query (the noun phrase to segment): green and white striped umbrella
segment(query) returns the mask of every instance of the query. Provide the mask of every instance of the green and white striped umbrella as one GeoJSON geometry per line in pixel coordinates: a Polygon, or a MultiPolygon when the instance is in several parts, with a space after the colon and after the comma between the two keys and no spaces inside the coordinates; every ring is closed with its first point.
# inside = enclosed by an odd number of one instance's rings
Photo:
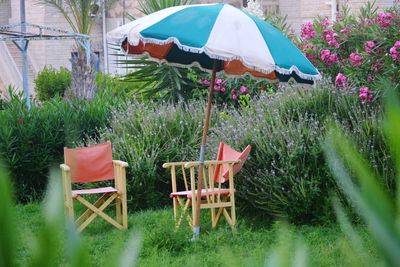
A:
{"type": "Polygon", "coordinates": [[[189,67],[195,65],[206,71],[213,71],[213,62],[217,59],[216,73],[223,71],[228,75],[240,76],[247,73],[255,77],[274,80],[287,81],[292,77],[297,81],[303,83],[311,83],[321,76],[318,71],[293,43],[289,41],[281,32],[266,22],[228,4],[202,4],[171,7],[151,14],[122,26],[108,33],[108,40],[121,46],[125,54],[147,54],[155,60],[167,62],[171,66],[189,67]]]}
{"type": "MultiPolygon", "coordinates": [[[[151,14],[122,26],[108,33],[108,41],[119,45],[124,52],[129,55],[138,55],[147,54],[152,60],[164,62],[173,66],[185,67],[196,66],[206,71],[212,72],[211,84],[208,90],[208,101],[206,110],[200,155],[200,165],[204,164],[205,147],[211,108],[212,94],[217,73],[223,72],[227,75],[240,76],[248,73],[254,77],[273,80],[286,81],[292,78],[301,83],[311,83],[320,78],[319,72],[299,50],[278,30],[266,22],[243,11],[226,4],[203,4],[171,7],[151,14]]],[[[201,190],[197,190],[196,213],[193,224],[194,239],[198,237],[200,229],[200,208],[201,190]]],[[[203,174],[203,167],[199,166],[198,188],[202,188],[203,174]]]]}

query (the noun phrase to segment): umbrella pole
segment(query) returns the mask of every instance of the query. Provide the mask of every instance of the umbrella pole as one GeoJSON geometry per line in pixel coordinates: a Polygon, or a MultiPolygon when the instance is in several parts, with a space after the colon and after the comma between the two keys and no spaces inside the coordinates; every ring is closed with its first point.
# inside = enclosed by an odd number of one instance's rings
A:
{"type": "Polygon", "coordinates": [[[200,219],[201,207],[200,209],[201,201],[201,190],[203,185],[204,165],[206,146],[207,135],[209,127],[209,123],[211,112],[212,100],[213,90],[215,83],[216,74],[217,68],[217,61],[218,60],[214,59],[213,64],[213,69],[212,73],[210,86],[208,90],[207,106],[206,108],[201,146],[200,148],[199,169],[198,177],[197,192],[195,210],[195,214],[193,222],[193,236],[192,240],[196,240],[199,238],[200,230],[200,219]]]}

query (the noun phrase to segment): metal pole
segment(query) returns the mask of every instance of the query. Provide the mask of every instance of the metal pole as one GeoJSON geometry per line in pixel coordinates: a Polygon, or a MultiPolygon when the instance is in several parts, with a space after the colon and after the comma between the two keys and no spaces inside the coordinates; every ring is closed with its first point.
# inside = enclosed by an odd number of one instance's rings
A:
{"type": "Polygon", "coordinates": [[[217,61],[215,58],[213,64],[213,69],[210,86],[208,90],[208,94],[207,105],[205,115],[204,126],[203,130],[202,141],[200,151],[198,182],[197,187],[197,191],[195,211],[195,215],[193,223],[193,236],[192,240],[196,240],[199,238],[200,230],[200,219],[201,207],[200,209],[201,201],[201,194],[202,186],[204,171],[204,166],[206,146],[207,132],[208,134],[210,116],[211,114],[212,98],[216,75],[217,65],[217,61]]]}
{"type": "Polygon", "coordinates": [[[125,25],[125,15],[126,9],[125,11],[126,5],[125,4],[125,0],[123,0],[123,11],[122,18],[123,22],[122,20],[123,25],[125,25]]]}
{"type": "MultiPolygon", "coordinates": [[[[26,99],[26,103],[28,111],[30,111],[30,98],[29,94],[28,73],[28,67],[27,58],[28,40],[24,39],[22,39],[20,45],[22,56],[22,64],[23,64],[22,68],[23,88],[26,99]]],[[[20,10],[21,28],[21,32],[24,37],[26,33],[26,25],[25,4],[25,0],[20,0],[20,10]]]]}

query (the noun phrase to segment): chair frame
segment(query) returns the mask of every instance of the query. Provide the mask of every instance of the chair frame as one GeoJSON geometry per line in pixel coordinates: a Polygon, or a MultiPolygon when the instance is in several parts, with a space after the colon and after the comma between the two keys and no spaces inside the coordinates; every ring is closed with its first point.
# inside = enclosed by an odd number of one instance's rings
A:
{"type": "MultiPolygon", "coordinates": [[[[204,162],[203,181],[204,186],[200,206],[201,209],[211,209],[212,228],[216,227],[222,215],[224,216],[230,226],[234,228],[236,223],[235,200],[234,178],[233,171],[233,166],[241,161],[239,160],[213,160],[204,162]],[[229,179],[223,183],[221,178],[223,174],[222,169],[223,164],[228,164],[229,179]],[[219,167],[218,182],[215,181],[215,171],[218,165],[219,167]],[[222,187],[222,184],[228,184],[228,187],[222,187]],[[226,209],[230,207],[230,212],[226,209]]],[[[191,162],[174,162],[164,163],[162,168],[170,168],[171,174],[173,208],[175,224],[176,229],[180,227],[182,220],[186,217],[187,222],[191,227],[196,214],[196,181],[198,176],[198,172],[201,165],[199,161],[191,162]],[[182,171],[182,178],[184,182],[185,191],[190,192],[191,198],[186,194],[178,195],[173,193],[178,193],[177,184],[177,170],[182,171]],[[191,205],[192,211],[192,218],[187,214],[187,210],[191,205]],[[189,184],[186,172],[189,168],[190,180],[189,184]]]]}
{"type": "Polygon", "coordinates": [[[77,200],[88,209],[74,222],[78,225],[78,231],[82,231],[98,216],[102,218],[120,230],[128,228],[127,209],[126,177],[126,168],[128,167],[128,163],[118,160],[113,160],[115,188],[118,192],[109,192],[105,193],[93,204],[89,202],[79,194],[73,198],[72,193],[72,188],[71,171],[69,166],[65,164],[61,164],[60,167],[62,172],[62,176],[64,192],[64,206],[66,214],[73,222],[74,220],[74,213],[73,200],[77,200]],[[116,221],[102,211],[116,199],[116,221]]]}

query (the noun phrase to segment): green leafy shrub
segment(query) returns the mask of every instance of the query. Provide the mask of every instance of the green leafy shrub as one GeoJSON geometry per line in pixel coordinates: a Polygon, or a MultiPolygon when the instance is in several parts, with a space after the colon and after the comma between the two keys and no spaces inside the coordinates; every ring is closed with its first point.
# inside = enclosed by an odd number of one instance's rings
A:
{"type": "Polygon", "coordinates": [[[106,94],[113,98],[132,99],[134,98],[135,93],[138,88],[142,87],[143,83],[141,82],[128,82],[124,81],[118,76],[112,77],[114,76],[104,74],[99,72],[96,77],[96,82],[98,89],[102,94],[106,94]]]}
{"type": "Polygon", "coordinates": [[[46,67],[38,73],[37,77],[34,82],[35,84],[35,89],[37,96],[40,101],[47,101],[52,98],[57,97],[55,96],[63,97],[65,92],[71,85],[71,77],[70,73],[67,69],[63,68],[57,70],[51,67],[46,67]]]}
{"type": "Polygon", "coordinates": [[[376,125],[380,119],[381,109],[379,104],[368,106],[358,102],[354,95],[337,91],[326,87],[307,91],[300,91],[280,93],[273,97],[262,95],[247,108],[240,110],[232,110],[224,115],[219,124],[214,126],[211,130],[212,134],[209,140],[210,147],[216,148],[219,141],[224,141],[239,149],[243,148],[250,143],[253,147],[250,156],[243,169],[236,178],[237,195],[239,199],[238,204],[254,213],[286,218],[295,223],[305,223],[323,221],[327,215],[331,217],[329,192],[336,187],[323,156],[323,151],[320,144],[324,139],[327,123],[334,120],[343,127],[359,144],[363,153],[368,153],[368,158],[377,168],[384,178],[382,182],[389,190],[393,190],[393,167],[389,159],[388,150],[381,131],[376,125]]]}
{"type": "Polygon", "coordinates": [[[127,188],[129,205],[131,209],[158,207],[170,203],[168,197],[171,189],[169,173],[161,167],[163,163],[172,161],[197,160],[202,128],[204,102],[197,102],[175,105],[164,103],[144,103],[134,100],[122,108],[114,112],[109,128],[102,135],[102,140],[112,140],[114,156],[129,163],[127,188]]]}
{"type": "Polygon", "coordinates": [[[0,155],[9,171],[16,189],[16,194],[19,201],[24,202],[41,198],[43,194],[47,180],[47,175],[49,167],[63,162],[63,146],[71,147],[81,142],[85,137],[90,136],[96,138],[99,129],[107,126],[108,119],[111,115],[111,107],[117,105],[116,100],[100,93],[93,101],[76,100],[66,101],[56,98],[47,101],[40,106],[33,102],[30,112],[26,110],[24,98],[17,94],[11,94],[11,100],[5,103],[5,109],[0,112],[0,155]]]}

